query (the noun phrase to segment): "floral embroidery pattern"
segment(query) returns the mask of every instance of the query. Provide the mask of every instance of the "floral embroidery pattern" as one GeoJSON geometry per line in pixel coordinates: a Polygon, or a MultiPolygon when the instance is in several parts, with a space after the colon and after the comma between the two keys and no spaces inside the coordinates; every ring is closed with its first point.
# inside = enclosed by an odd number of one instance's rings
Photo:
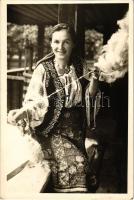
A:
{"type": "Polygon", "coordinates": [[[82,154],[76,146],[65,137],[60,134],[53,134],[51,141],[51,145],[53,153],[55,160],[55,162],[58,167],[56,168],[57,172],[56,171],[55,176],[53,173],[53,178],[55,183],[55,187],[58,188],[62,188],[81,187],[86,187],[86,172],[88,168],[86,157],[82,154]]]}

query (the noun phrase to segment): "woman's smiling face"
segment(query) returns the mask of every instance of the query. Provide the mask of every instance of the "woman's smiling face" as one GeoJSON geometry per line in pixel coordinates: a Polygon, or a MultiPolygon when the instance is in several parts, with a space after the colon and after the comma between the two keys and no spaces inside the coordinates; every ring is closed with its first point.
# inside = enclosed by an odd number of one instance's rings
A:
{"type": "Polygon", "coordinates": [[[65,29],[63,29],[59,31],[55,31],[52,35],[52,39],[51,44],[52,50],[55,55],[56,60],[57,59],[64,60],[68,62],[73,48],[74,46],[73,41],[72,41],[70,33],[65,29]]]}

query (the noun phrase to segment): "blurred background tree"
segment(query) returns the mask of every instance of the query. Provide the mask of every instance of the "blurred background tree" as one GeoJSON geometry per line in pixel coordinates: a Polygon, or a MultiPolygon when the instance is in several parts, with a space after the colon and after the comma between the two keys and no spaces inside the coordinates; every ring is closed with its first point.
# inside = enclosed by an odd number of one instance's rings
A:
{"type": "Polygon", "coordinates": [[[32,46],[34,50],[34,55],[36,55],[37,47],[37,33],[38,31],[37,26],[23,25],[23,26],[10,23],[8,23],[7,26],[7,53],[8,65],[8,69],[12,68],[23,67],[24,67],[25,55],[25,46],[26,40],[27,38],[29,42],[32,46]]]}
{"type": "Polygon", "coordinates": [[[89,29],[85,31],[85,58],[88,60],[96,61],[98,58],[98,57],[100,54],[103,44],[103,34],[98,32],[95,30],[94,29],[90,30],[89,29]]]}

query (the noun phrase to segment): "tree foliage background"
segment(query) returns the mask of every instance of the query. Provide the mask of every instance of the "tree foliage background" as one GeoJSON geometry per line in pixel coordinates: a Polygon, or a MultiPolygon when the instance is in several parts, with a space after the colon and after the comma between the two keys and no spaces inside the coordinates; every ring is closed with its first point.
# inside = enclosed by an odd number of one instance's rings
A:
{"type": "MultiPolygon", "coordinates": [[[[7,52],[8,64],[8,68],[14,68],[15,64],[14,64],[13,60],[16,60],[18,68],[19,67],[23,67],[26,54],[25,56],[25,50],[28,40],[28,45],[32,47],[33,51],[33,63],[35,63],[38,59],[38,44],[37,40],[38,34],[38,27],[34,25],[35,26],[27,25],[18,25],[10,23],[7,23],[7,52]]],[[[94,30],[86,30],[85,33],[85,58],[88,60],[93,60],[97,59],[98,56],[103,42],[103,35],[99,33],[94,30]]],[[[52,27],[53,26],[47,26],[45,27],[44,36],[44,55],[45,55],[51,51],[49,38],[52,27]]]]}

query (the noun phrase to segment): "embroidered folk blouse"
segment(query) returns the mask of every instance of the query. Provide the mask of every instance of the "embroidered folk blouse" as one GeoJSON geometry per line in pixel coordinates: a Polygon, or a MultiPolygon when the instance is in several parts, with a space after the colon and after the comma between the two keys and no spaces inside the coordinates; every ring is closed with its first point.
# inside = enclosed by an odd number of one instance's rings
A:
{"type": "MultiPolygon", "coordinates": [[[[39,64],[37,68],[34,70],[25,98],[23,105],[23,108],[27,110],[29,121],[29,125],[34,128],[42,123],[45,115],[48,110],[49,102],[47,97],[46,86],[45,88],[46,77],[46,73],[44,68],[42,64],[39,64]]],[[[70,71],[61,76],[61,75],[58,74],[61,82],[65,88],[65,95],[66,93],[65,100],[65,107],[68,108],[69,108],[76,105],[81,102],[82,98],[82,90],[81,85],[76,75],[75,70],[73,65],[70,66],[70,71]]]]}

